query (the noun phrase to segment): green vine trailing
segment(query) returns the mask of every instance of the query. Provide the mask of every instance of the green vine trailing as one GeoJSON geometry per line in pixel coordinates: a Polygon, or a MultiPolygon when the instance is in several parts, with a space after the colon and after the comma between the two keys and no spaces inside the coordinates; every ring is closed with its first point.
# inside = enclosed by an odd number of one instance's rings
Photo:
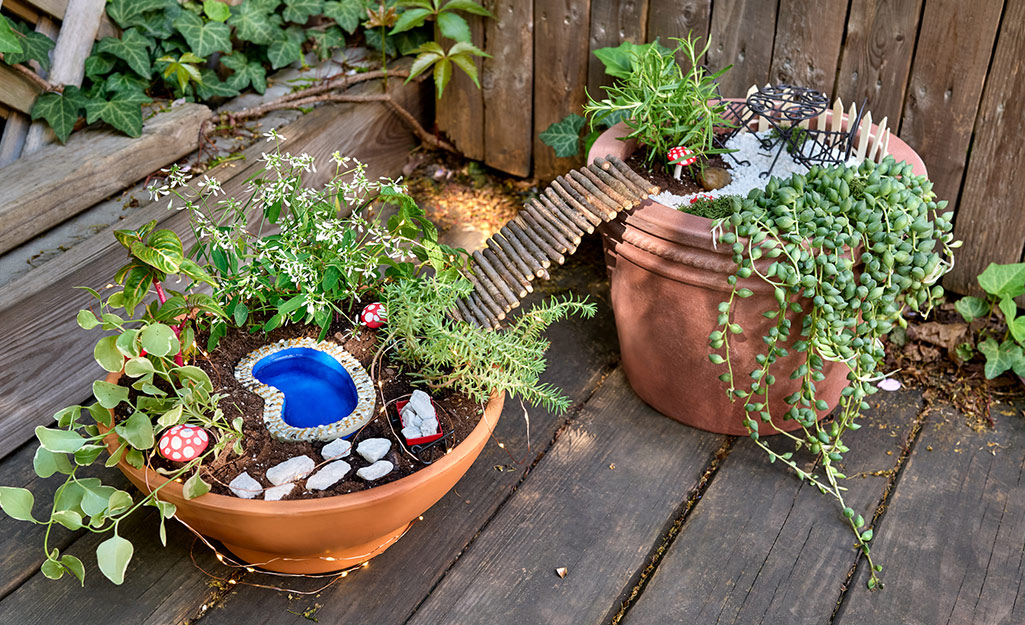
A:
{"type": "Polygon", "coordinates": [[[897,325],[905,327],[904,310],[928,311],[944,292],[937,282],[952,266],[952,212],[944,212],[946,201],[936,202],[930,181],[912,173],[910,165],[887,157],[880,165],[867,160],[856,168],[811,168],[807,175],[795,175],[786,180],[771,178],[765,190],[753,190],[732,215],[715,222],[717,243],[732,246],[737,271],[727,279],[732,287],[729,299],[719,305],[718,329],[710,335],[711,361],[726,368],[720,379],[728,385],[727,395],[742,402],[747,416],[744,423],[755,443],[765,450],[772,462],[779,460],[824,493],[835,497],[871,568],[868,587],[878,587],[880,566],[872,562],[869,544],[874,532],[844,500],[843,475],[837,467],[848,450],[842,439],[847,432],[859,429],[858,419],[869,406],[864,399],[878,390],[874,384],[885,375],[879,368],[885,357],[881,340],[897,325]],[[776,323],[762,340],[766,349],[756,357],[760,366],[752,371],[737,371],[730,357],[731,342],[744,331],[733,315],[741,300],[753,294],[739,281],[755,277],[772,286],[777,305],[762,314],[776,323]],[[817,395],[816,383],[823,381],[826,362],[844,363],[850,370],[837,413],[828,423],[817,420],[828,404],[817,395]],[[790,407],[783,418],[800,423],[797,433],[783,432],[771,422],[769,397],[778,374],[801,380],[801,389],[784,399],[790,407]],[[793,453],[774,450],[759,437],[766,427],[793,443],[795,450],[805,448],[820,458],[822,474],[804,470],[793,458],[793,453]],[[792,351],[803,354],[795,371],[779,371],[775,361],[788,355],[787,342],[793,338],[792,351]],[[801,327],[793,327],[792,319],[802,318],[801,327]]]}
{"type": "Polygon", "coordinates": [[[452,74],[453,65],[465,71],[479,87],[474,57],[486,55],[470,43],[470,28],[461,13],[491,16],[476,0],[420,1],[332,0],[247,0],[233,7],[217,0],[110,0],[105,11],[123,33],[97,41],[85,64],[85,81],[82,87],[49,84],[25,65],[33,60],[47,71],[54,42],[26,25],[0,16],[0,53],[5,64],[18,67],[43,87],[31,110],[32,119],[45,119],[63,144],[83,116],[87,124],[101,121],[130,136],[140,136],[143,122],[142,105],[157,99],[182,99],[205,102],[237,96],[245,89],[265,93],[268,73],[297,62],[305,65],[308,53],[323,61],[361,35],[367,45],[382,52],[382,66],[387,66],[387,56],[417,55],[412,76],[433,67],[439,99],[452,74]],[[445,50],[445,40],[456,42],[445,50]]]}

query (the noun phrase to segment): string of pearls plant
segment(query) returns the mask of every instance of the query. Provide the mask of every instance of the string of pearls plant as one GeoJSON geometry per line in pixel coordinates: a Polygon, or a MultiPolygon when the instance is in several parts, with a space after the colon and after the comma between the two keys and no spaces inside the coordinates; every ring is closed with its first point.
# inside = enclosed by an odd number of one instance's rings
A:
{"type": "Polygon", "coordinates": [[[930,180],[912,174],[912,166],[889,157],[879,164],[867,160],[857,167],[817,167],[783,181],[773,177],[765,189],[752,191],[731,216],[718,220],[712,233],[719,243],[732,246],[737,271],[727,279],[732,288],[729,299],[719,305],[718,329],[710,334],[711,361],[727,368],[720,377],[727,385],[730,399],[744,401],[745,425],[756,444],[767,452],[771,463],[779,460],[822,492],[835,497],[871,568],[868,588],[882,587],[877,574],[882,568],[871,560],[869,542],[874,534],[863,518],[845,503],[842,481],[846,476],[837,468],[849,450],[842,440],[846,432],[859,429],[858,419],[867,408],[866,397],[876,392],[885,350],[881,341],[896,325],[907,327],[903,314],[907,308],[927,313],[944,292],[936,283],[953,265],[952,217],[944,201],[936,201],[930,180]],[[759,367],[749,372],[735,371],[730,358],[731,339],[744,331],[733,316],[739,301],[753,294],[738,281],[754,276],[773,286],[776,305],[762,315],[777,322],[762,339],[766,349],[755,357],[759,367]],[[788,355],[787,345],[793,332],[799,333],[790,349],[804,355],[789,378],[802,380],[800,390],[784,398],[789,409],[782,418],[797,421],[801,428],[784,433],[771,420],[769,394],[776,380],[774,363],[788,355]],[[824,379],[823,367],[827,361],[842,362],[849,368],[849,385],[843,390],[835,418],[820,423],[818,413],[827,409],[827,402],[817,396],[816,384],[824,379]],[[821,473],[800,468],[790,452],[775,452],[759,436],[759,427],[770,427],[792,442],[795,451],[805,448],[817,457],[821,473]]]}

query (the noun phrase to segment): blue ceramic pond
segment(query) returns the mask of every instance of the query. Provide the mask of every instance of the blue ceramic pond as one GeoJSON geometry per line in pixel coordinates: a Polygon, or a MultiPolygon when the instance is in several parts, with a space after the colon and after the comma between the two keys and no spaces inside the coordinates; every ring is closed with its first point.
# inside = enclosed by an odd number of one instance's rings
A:
{"type": "Polygon", "coordinates": [[[252,374],[257,380],[282,392],[284,401],[281,417],[287,425],[297,428],[312,428],[333,423],[344,419],[354,411],[359,401],[359,395],[351,375],[334,357],[320,350],[303,347],[294,347],[275,352],[262,358],[253,365],[252,374]]]}

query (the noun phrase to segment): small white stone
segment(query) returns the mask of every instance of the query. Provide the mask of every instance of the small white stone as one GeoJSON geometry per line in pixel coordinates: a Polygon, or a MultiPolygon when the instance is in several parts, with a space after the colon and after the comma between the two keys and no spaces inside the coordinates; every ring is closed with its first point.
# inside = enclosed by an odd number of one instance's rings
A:
{"type": "Polygon", "coordinates": [[[339,460],[326,465],[305,481],[307,490],[324,490],[332,486],[345,477],[352,467],[345,461],[339,460]]]}
{"type": "Polygon", "coordinates": [[[267,489],[264,494],[264,500],[269,501],[276,501],[280,500],[291,492],[296,484],[292,483],[287,483],[281,485],[272,487],[267,489]]]}
{"type": "Polygon", "coordinates": [[[266,477],[273,485],[280,485],[298,480],[304,478],[312,472],[315,466],[314,461],[306,455],[294,457],[271,468],[266,471],[266,477]]]}
{"type": "Polygon", "coordinates": [[[435,409],[428,394],[421,390],[414,390],[407,406],[413,409],[421,419],[436,419],[435,409]]]}
{"type": "Polygon", "coordinates": [[[229,483],[229,488],[238,498],[251,499],[260,494],[263,490],[262,485],[253,478],[246,472],[242,472],[229,483]]]}
{"type": "Polygon", "coordinates": [[[438,433],[438,421],[435,419],[425,419],[420,426],[420,430],[423,436],[428,436],[433,435],[438,433]]]}
{"type": "Polygon", "coordinates": [[[357,453],[363,457],[368,463],[375,463],[386,455],[390,451],[391,443],[388,439],[380,438],[370,438],[359,443],[357,447],[357,453]]]}
{"type": "Polygon", "coordinates": [[[324,446],[320,452],[324,460],[333,460],[339,458],[347,457],[351,452],[351,443],[343,438],[339,438],[324,446]]]}
{"type": "Polygon", "coordinates": [[[416,411],[408,404],[403,407],[401,414],[402,420],[406,427],[413,427],[418,428],[422,422],[423,418],[415,412],[416,411]]]}
{"type": "Polygon", "coordinates": [[[408,426],[401,430],[402,435],[407,441],[411,439],[419,438],[423,436],[420,429],[416,427],[408,426]]]}
{"type": "Polygon", "coordinates": [[[369,466],[357,470],[357,475],[361,478],[367,481],[371,481],[376,480],[386,475],[392,471],[394,466],[390,461],[384,460],[380,460],[369,466]]]}

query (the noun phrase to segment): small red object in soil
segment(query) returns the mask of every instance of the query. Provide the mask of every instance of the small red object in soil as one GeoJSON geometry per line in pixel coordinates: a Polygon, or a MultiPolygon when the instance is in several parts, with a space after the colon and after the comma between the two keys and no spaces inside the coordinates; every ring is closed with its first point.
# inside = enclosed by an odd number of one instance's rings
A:
{"type": "Polygon", "coordinates": [[[690,200],[690,204],[696,203],[698,201],[703,199],[706,200],[711,200],[715,198],[707,194],[698,194],[690,200]]]}
{"type": "Polygon", "coordinates": [[[367,305],[360,314],[360,320],[362,324],[372,329],[376,329],[384,325],[387,321],[386,309],[383,303],[378,302],[367,305]]]}
{"type": "Polygon", "coordinates": [[[673,147],[669,152],[667,156],[670,162],[676,161],[689,155],[691,157],[675,164],[684,166],[688,166],[696,162],[697,157],[690,154],[693,154],[684,146],[673,147]]]}
{"type": "MultiPolygon", "coordinates": [[[[438,432],[435,434],[423,437],[413,438],[406,439],[408,445],[423,445],[437,440],[442,437],[444,433],[439,420],[438,432]]],[[[408,400],[401,400],[396,402],[396,409],[399,415],[401,425],[403,428],[407,426],[402,419],[402,409],[408,404],[408,400]]],[[[435,409],[437,415],[437,408],[432,399],[431,402],[435,409]]]]}
{"type": "Polygon", "coordinates": [[[208,446],[209,442],[209,436],[205,430],[197,426],[183,425],[176,425],[165,431],[161,436],[158,447],[161,455],[168,460],[183,462],[187,462],[199,457],[208,446]]]}

